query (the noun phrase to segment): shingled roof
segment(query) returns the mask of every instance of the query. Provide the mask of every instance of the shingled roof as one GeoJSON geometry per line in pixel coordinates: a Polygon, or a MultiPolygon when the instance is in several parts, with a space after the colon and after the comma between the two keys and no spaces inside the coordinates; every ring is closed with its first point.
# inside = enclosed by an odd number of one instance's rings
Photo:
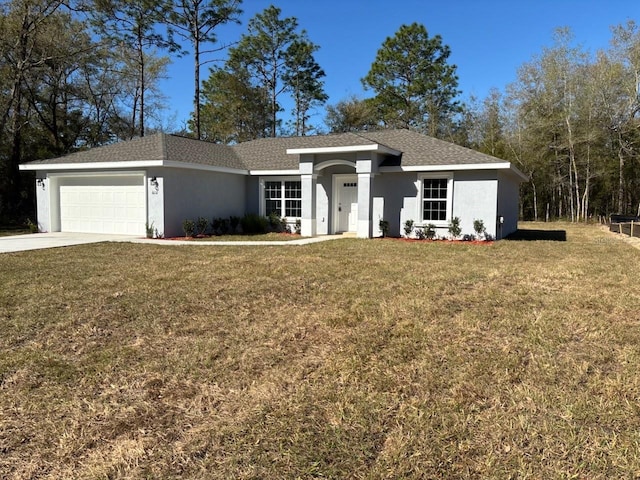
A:
{"type": "Polygon", "coordinates": [[[298,168],[298,155],[287,154],[287,150],[310,148],[367,147],[379,145],[401,152],[400,156],[387,157],[382,166],[463,165],[471,164],[504,163],[501,159],[487,155],[441,140],[408,130],[381,130],[381,131],[295,137],[264,138],[229,146],[161,133],[79,152],[58,158],[29,162],[30,166],[42,165],[69,164],[159,161],[192,164],[240,170],[293,170],[298,168]]]}

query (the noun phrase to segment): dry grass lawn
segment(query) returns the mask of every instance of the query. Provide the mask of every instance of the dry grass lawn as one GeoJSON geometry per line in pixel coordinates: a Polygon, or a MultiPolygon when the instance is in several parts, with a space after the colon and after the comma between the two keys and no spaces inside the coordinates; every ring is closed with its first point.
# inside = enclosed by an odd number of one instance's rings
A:
{"type": "Polygon", "coordinates": [[[590,479],[637,478],[640,474],[640,251],[593,226],[527,224],[525,228],[566,230],[567,241],[501,241],[491,246],[346,239],[302,247],[162,246],[112,243],[0,255],[0,479],[210,478],[214,479],[313,478],[447,478],[590,479]]]}

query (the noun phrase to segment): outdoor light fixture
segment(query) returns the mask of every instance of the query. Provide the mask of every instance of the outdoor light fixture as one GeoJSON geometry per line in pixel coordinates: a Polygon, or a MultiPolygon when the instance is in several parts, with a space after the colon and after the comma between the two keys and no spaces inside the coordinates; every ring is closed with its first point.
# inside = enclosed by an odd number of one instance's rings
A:
{"type": "Polygon", "coordinates": [[[45,188],[45,180],[41,178],[38,178],[36,181],[37,185],[41,187],[42,187],[43,191],[45,188]]]}
{"type": "Polygon", "coordinates": [[[157,194],[159,190],[159,183],[156,176],[154,176],[150,179],[150,183],[154,190],[152,193],[157,194]]]}

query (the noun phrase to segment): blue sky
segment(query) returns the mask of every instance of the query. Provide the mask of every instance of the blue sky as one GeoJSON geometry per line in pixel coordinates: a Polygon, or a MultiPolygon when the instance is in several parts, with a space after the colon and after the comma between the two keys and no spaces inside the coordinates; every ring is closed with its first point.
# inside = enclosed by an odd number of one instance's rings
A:
{"type": "MultiPolygon", "coordinates": [[[[501,90],[516,79],[517,68],[551,44],[554,28],[565,26],[572,28],[576,43],[593,53],[608,46],[611,36],[609,27],[632,20],[640,23],[640,1],[634,0],[333,0],[244,0],[241,26],[224,26],[219,31],[219,42],[234,42],[244,33],[249,19],[272,4],[282,9],[282,17],[296,17],[301,28],[306,30],[311,41],[320,46],[316,59],[326,73],[325,86],[330,105],[353,95],[363,98],[369,94],[363,90],[360,79],[365,76],[383,41],[394,34],[402,24],[423,23],[431,37],[439,33],[451,50],[450,62],[456,65],[463,99],[473,94],[482,100],[493,86],[501,90]]],[[[168,70],[168,79],[162,82],[161,88],[167,99],[165,115],[170,131],[183,127],[192,109],[193,70],[191,56],[174,59],[168,70]]],[[[313,119],[313,123],[320,124],[325,114],[322,108],[313,119]]],[[[209,70],[207,65],[201,71],[201,79],[207,78],[209,70]]]]}

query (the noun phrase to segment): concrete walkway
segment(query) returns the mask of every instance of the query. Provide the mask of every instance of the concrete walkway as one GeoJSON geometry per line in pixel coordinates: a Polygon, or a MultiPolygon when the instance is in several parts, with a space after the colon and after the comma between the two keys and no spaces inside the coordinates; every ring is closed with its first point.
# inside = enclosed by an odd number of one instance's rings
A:
{"type": "Polygon", "coordinates": [[[51,232],[53,233],[42,233],[0,237],[0,253],[16,252],[40,249],[53,248],[84,244],[114,241],[129,241],[135,237],[123,235],[93,234],[84,233],[51,232]]]}
{"type": "Polygon", "coordinates": [[[184,245],[199,246],[211,245],[222,246],[297,246],[344,238],[342,235],[328,235],[289,241],[205,241],[152,239],[123,235],[98,234],[80,233],[54,232],[50,233],[42,233],[0,237],[0,253],[18,252],[23,251],[70,246],[84,244],[107,242],[124,242],[170,246],[180,246],[184,245]]]}

